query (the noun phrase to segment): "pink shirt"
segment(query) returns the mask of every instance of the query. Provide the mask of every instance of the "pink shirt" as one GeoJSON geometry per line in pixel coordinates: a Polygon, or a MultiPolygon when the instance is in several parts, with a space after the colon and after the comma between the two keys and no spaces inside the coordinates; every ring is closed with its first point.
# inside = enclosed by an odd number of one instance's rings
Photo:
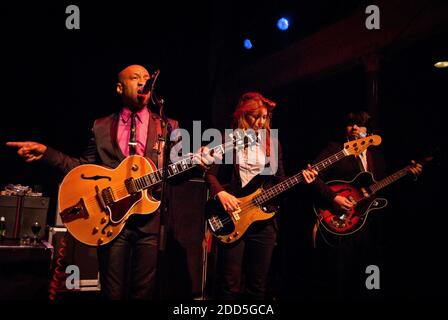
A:
{"type": "MultiPolygon", "coordinates": [[[[136,154],[143,156],[145,151],[146,145],[148,128],[150,113],[147,108],[143,108],[136,113],[136,140],[137,144],[136,149],[136,154]]],[[[118,143],[122,152],[126,157],[129,156],[129,145],[131,120],[130,117],[132,112],[126,107],[121,110],[119,119],[117,137],[118,143]]]]}

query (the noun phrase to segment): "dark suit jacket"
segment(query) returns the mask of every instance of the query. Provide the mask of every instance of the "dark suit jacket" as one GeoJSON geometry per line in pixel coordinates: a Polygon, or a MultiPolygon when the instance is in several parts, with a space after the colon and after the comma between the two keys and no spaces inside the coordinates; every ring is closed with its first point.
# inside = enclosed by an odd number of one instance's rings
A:
{"type": "MultiPolygon", "coordinates": [[[[117,167],[125,157],[120,148],[117,141],[117,133],[119,117],[119,113],[115,113],[95,121],[92,130],[92,136],[86,149],[79,158],[69,156],[50,147],[48,147],[42,159],[42,161],[58,168],[65,173],[67,173],[76,166],[84,164],[98,164],[113,168],[117,167]]],[[[138,227],[141,231],[149,233],[158,233],[160,218],[158,211],[149,215],[132,215],[126,225],[138,227]]],[[[151,113],[149,119],[145,156],[152,160],[157,167],[157,151],[152,148],[158,139],[157,128],[158,122],[160,122],[160,118],[157,114],[151,113]]],[[[169,118],[168,123],[172,130],[178,129],[178,122],[169,118]]]]}
{"type": "MultiPolygon", "coordinates": [[[[349,181],[353,179],[356,175],[364,170],[360,161],[360,159],[354,156],[348,156],[331,165],[332,166],[321,172],[320,171],[315,183],[313,185],[326,203],[331,203],[336,195],[326,186],[325,182],[336,180],[342,180],[349,181]]],[[[367,157],[368,171],[371,172],[376,180],[384,178],[385,174],[385,166],[384,159],[378,148],[370,147],[367,151],[367,157]]],[[[343,146],[343,143],[331,142],[317,157],[313,163],[319,162],[342,150],[343,146]]]]}

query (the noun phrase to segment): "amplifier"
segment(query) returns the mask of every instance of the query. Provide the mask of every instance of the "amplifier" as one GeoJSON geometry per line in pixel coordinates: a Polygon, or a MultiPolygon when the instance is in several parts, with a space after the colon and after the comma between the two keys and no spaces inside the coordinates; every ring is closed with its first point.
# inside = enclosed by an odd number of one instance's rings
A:
{"type": "Polygon", "coordinates": [[[50,277],[50,271],[51,257],[53,250],[52,246],[45,241],[37,243],[36,245],[22,245],[19,240],[8,239],[0,242],[0,300],[9,299],[31,299],[48,300],[48,288],[50,277]]]}
{"type": "Polygon", "coordinates": [[[6,196],[0,195],[0,216],[4,216],[6,221],[6,238],[16,239],[24,237],[26,235],[32,237],[31,227],[36,221],[42,226],[40,237],[42,238],[46,226],[49,203],[49,197],[17,196],[6,196]]]}
{"type": "Polygon", "coordinates": [[[76,266],[79,268],[80,278],[80,291],[99,291],[100,289],[97,253],[97,248],[85,245],[73,238],[67,231],[66,227],[50,227],[48,241],[54,248],[53,263],[54,266],[61,265],[62,269],[60,272],[65,273],[65,268],[70,265],[76,266]]]}

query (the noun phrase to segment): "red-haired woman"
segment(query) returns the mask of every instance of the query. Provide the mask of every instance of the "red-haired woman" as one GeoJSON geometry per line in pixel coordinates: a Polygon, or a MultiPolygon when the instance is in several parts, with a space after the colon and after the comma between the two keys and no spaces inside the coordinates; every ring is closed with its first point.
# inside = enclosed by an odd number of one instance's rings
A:
{"type": "MultiPolygon", "coordinates": [[[[273,109],[277,104],[256,92],[249,92],[242,95],[233,114],[233,129],[253,130],[259,139],[260,143],[238,151],[234,155],[232,164],[215,164],[207,173],[205,177],[209,187],[211,197],[218,199],[223,207],[229,214],[239,211],[241,201],[233,194],[240,193],[243,188],[251,189],[251,185],[261,180],[265,189],[285,179],[281,149],[277,139],[270,128],[273,109]],[[224,189],[224,184],[228,184],[228,188],[224,189]]],[[[218,289],[216,298],[226,300],[243,298],[257,300],[266,298],[266,285],[271,259],[277,236],[277,227],[274,219],[254,221],[241,238],[234,243],[218,243],[218,289]]],[[[307,169],[302,172],[307,183],[314,181],[317,172],[307,169]]]]}

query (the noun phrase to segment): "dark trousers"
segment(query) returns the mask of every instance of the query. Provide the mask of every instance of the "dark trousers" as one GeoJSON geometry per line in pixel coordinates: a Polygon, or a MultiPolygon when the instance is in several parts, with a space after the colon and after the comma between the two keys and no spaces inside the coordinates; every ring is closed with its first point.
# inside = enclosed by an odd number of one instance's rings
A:
{"type": "Polygon", "coordinates": [[[109,244],[98,248],[98,255],[100,276],[101,290],[105,299],[117,300],[126,299],[150,299],[154,298],[155,290],[158,247],[158,234],[150,234],[144,233],[137,229],[131,229],[126,226],[117,238],[109,244]]]}
{"type": "Polygon", "coordinates": [[[232,300],[240,298],[254,300],[260,300],[265,298],[266,294],[266,285],[273,251],[277,236],[277,232],[272,221],[266,222],[257,222],[251,226],[243,237],[235,243],[229,245],[220,243],[218,249],[218,290],[216,298],[222,300],[232,300]]]}
{"type": "Polygon", "coordinates": [[[380,272],[384,271],[383,249],[380,235],[376,231],[378,222],[372,218],[362,229],[351,235],[335,237],[324,232],[323,235],[318,235],[317,247],[314,251],[313,279],[316,281],[314,291],[317,297],[331,299],[336,299],[341,301],[358,300],[371,300],[383,298],[384,290],[382,286],[380,290],[366,288],[366,280],[371,273],[366,273],[368,265],[377,266],[380,272]]]}

